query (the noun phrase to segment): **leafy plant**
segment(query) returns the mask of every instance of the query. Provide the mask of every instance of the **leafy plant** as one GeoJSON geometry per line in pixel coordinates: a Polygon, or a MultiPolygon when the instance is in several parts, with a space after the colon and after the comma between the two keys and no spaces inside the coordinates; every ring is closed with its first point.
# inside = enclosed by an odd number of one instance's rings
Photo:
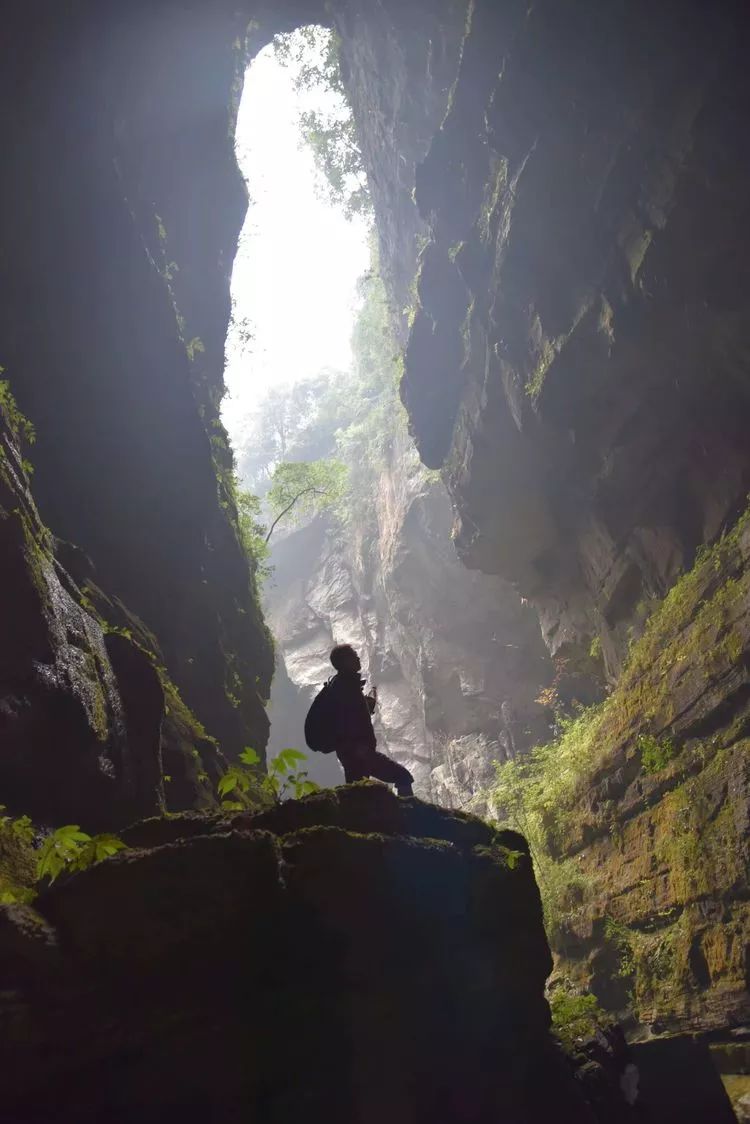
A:
{"type": "Polygon", "coordinates": [[[260,497],[245,489],[236,488],[235,494],[238,514],[238,525],[241,543],[254,571],[259,578],[263,579],[269,575],[271,569],[268,564],[269,549],[266,538],[267,528],[262,522],[260,497]]]}
{"type": "Polygon", "coordinates": [[[580,1042],[594,1034],[597,1029],[612,1025],[612,1020],[599,1005],[595,997],[590,994],[574,994],[562,988],[557,988],[550,997],[553,1030],[567,1051],[573,1051],[580,1042]]]}
{"type": "Polygon", "coordinates": [[[641,763],[644,771],[648,774],[654,774],[663,770],[678,753],[678,749],[672,739],[665,737],[658,740],[652,734],[643,734],[638,737],[637,744],[641,754],[641,763]]]}
{"type": "MultiPolygon", "coordinates": [[[[32,424],[19,409],[10,388],[9,380],[0,380],[0,407],[5,412],[8,424],[15,436],[21,436],[30,444],[34,443],[36,435],[32,424]]],[[[0,373],[4,369],[0,367],[0,373]]]]}
{"type": "Polygon", "coordinates": [[[310,794],[318,790],[318,786],[308,778],[307,772],[298,770],[298,766],[307,759],[305,754],[293,748],[284,749],[271,763],[268,774],[259,772],[260,757],[252,748],[246,748],[240,756],[238,764],[230,766],[220,779],[217,788],[221,808],[226,811],[254,811],[270,806],[288,796],[292,796],[296,799],[310,794]]]}
{"type": "Polygon", "coordinates": [[[66,825],[57,829],[46,837],[40,849],[37,864],[37,876],[39,880],[47,876],[53,882],[61,873],[84,870],[125,848],[126,844],[116,836],[107,833],[91,836],[80,829],[79,825],[66,825]]]}
{"type": "MultiPolygon", "coordinates": [[[[35,836],[35,828],[30,818],[26,815],[16,818],[14,818],[6,814],[0,814],[0,831],[8,832],[14,837],[21,842],[29,845],[33,843],[35,836]]],[[[6,813],[6,805],[0,805],[0,813],[6,813]]]]}
{"type": "Polygon", "coordinates": [[[269,542],[274,531],[281,521],[288,517],[295,521],[331,508],[340,500],[345,490],[347,470],[341,462],[334,460],[321,460],[313,462],[296,462],[279,464],[273,474],[271,487],[268,494],[268,501],[273,518],[265,537],[265,543],[269,542]]]}
{"type": "Polygon", "coordinates": [[[193,362],[199,353],[205,353],[205,346],[200,337],[193,337],[185,346],[189,360],[193,362]]]}

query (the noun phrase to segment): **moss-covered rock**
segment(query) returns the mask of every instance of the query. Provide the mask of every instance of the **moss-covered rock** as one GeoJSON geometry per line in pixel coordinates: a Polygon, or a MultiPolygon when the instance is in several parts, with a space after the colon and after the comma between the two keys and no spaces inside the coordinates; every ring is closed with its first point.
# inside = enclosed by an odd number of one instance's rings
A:
{"type": "Polygon", "coordinates": [[[562,970],[590,987],[606,1007],[623,1010],[632,1003],[637,1018],[655,1031],[718,1029],[748,1020],[747,970],[750,926],[747,892],[750,878],[750,519],[746,514],[680,579],[650,617],[610,698],[572,722],[560,740],[540,750],[526,772],[521,805],[543,862],[542,887],[557,876],[565,885],[553,904],[555,945],[562,970]]]}
{"type": "Polygon", "coordinates": [[[551,962],[542,927],[539,897],[523,841],[468,818],[397,798],[379,785],[359,785],[282,806],[253,818],[186,815],[133,827],[129,840],[146,844],[57,883],[39,898],[37,928],[12,912],[0,917],[0,945],[20,949],[19,965],[36,960],[44,997],[20,967],[0,1003],[13,1008],[15,1035],[3,1041],[4,1105],[17,1122],[180,1120],[263,1121],[400,1121],[557,1120],[574,1124],[594,1119],[567,1063],[548,1037],[550,1018],[543,987],[551,962]],[[66,1050],[53,1049],[64,1033],[66,1050]]]}

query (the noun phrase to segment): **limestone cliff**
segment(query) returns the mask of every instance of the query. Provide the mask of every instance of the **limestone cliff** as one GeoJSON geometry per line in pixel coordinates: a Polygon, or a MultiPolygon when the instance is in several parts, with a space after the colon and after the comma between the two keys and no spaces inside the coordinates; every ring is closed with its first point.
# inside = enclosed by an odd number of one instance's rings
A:
{"type": "Polygon", "coordinates": [[[747,152],[736,143],[748,98],[739,9],[724,5],[716,22],[702,4],[658,7],[639,3],[599,9],[573,2],[499,5],[472,3],[449,109],[416,176],[416,202],[432,233],[418,273],[419,306],[410,337],[403,391],[421,453],[428,465],[442,465],[458,510],[457,545],[467,564],[507,577],[537,604],[551,651],[584,650],[598,636],[610,675],[617,675],[641,601],[664,594],[700,543],[710,539],[741,509],[749,480],[745,434],[748,404],[746,323],[747,263],[737,248],[747,236],[747,152]]]}
{"type": "MultiPolygon", "coordinates": [[[[350,642],[361,652],[365,671],[380,692],[376,726],[381,746],[413,771],[420,795],[459,808],[480,797],[494,778],[493,762],[510,758],[549,736],[549,713],[535,701],[553,675],[534,614],[501,579],[470,572],[458,562],[450,537],[451,513],[444,487],[423,472],[406,437],[392,444],[386,464],[377,475],[370,523],[362,513],[342,527],[320,519],[288,534],[274,547],[272,558],[275,570],[265,596],[267,614],[289,680],[299,689],[296,697],[283,676],[271,697],[272,751],[300,741],[305,711],[315,690],[333,673],[327,658],[333,643],[350,642]]],[[[338,779],[337,769],[326,760],[325,780],[338,779]]],[[[316,755],[312,767],[323,765],[316,755]]]]}
{"type": "MultiPolygon", "coordinates": [[[[246,559],[238,541],[229,476],[232,460],[218,419],[232,258],[247,201],[232,148],[233,106],[244,63],[246,17],[217,5],[209,17],[195,6],[179,12],[170,5],[81,4],[64,11],[54,4],[7,6],[0,64],[0,134],[9,157],[0,192],[0,361],[21,408],[35,426],[33,493],[43,521],[60,544],[65,574],[53,568],[51,539],[41,546],[51,607],[45,625],[23,595],[34,575],[15,566],[2,592],[18,621],[11,637],[3,627],[0,705],[4,714],[0,760],[0,799],[54,820],[105,818],[112,801],[100,801],[87,781],[130,801],[132,757],[143,755],[152,804],[164,773],[171,807],[200,802],[219,759],[213,738],[231,755],[252,743],[262,750],[269,727],[263,704],[269,689],[273,656],[246,559]],[[38,665],[55,666],[56,718],[45,722],[37,687],[18,685],[38,665]],[[45,631],[56,637],[50,653],[41,641],[45,631]]],[[[33,508],[24,487],[2,501],[7,529],[33,508]]],[[[35,513],[23,525],[38,545],[42,543],[35,513]]]]}
{"type": "MultiPolygon", "coordinates": [[[[547,822],[549,848],[576,874],[574,891],[560,920],[556,943],[564,970],[583,980],[613,1010],[631,1005],[638,1021],[652,1032],[710,1030],[744,1026],[750,1017],[750,917],[747,890],[750,879],[750,754],[748,701],[750,697],[750,519],[748,515],[684,576],[649,620],[644,636],[633,648],[628,668],[610,698],[586,717],[576,736],[586,752],[578,783],[561,796],[547,822]]],[[[557,751],[561,766],[571,750],[563,742],[557,751]]]]}
{"type": "MultiPolygon", "coordinates": [[[[742,615],[746,601],[745,531],[728,536],[680,583],[702,545],[715,543],[743,510],[750,481],[747,306],[748,156],[741,139],[750,96],[746,75],[746,25],[740,5],[664,4],[496,3],[474,0],[458,21],[450,4],[431,4],[426,41],[453,72],[442,123],[425,143],[423,119],[410,108],[398,42],[410,43],[411,18],[394,5],[380,5],[372,36],[388,43],[396,90],[379,91],[362,47],[345,46],[365,67],[349,79],[366,155],[376,180],[384,168],[400,169],[374,188],[386,275],[405,275],[418,254],[402,394],[423,461],[441,469],[457,513],[456,544],[465,564],[510,581],[536,607],[552,657],[607,676],[615,693],[582,727],[586,737],[573,756],[566,829],[547,833],[547,847],[571,880],[570,923],[558,946],[569,972],[579,972],[611,1006],[623,1009],[634,984],[636,1016],[653,1031],[740,1026],[747,1018],[747,750],[744,742],[747,648],[742,615]],[[394,242],[381,210],[400,207],[400,227],[427,235],[394,242]]],[[[408,54],[431,106],[437,97],[428,50],[408,54]]]]}

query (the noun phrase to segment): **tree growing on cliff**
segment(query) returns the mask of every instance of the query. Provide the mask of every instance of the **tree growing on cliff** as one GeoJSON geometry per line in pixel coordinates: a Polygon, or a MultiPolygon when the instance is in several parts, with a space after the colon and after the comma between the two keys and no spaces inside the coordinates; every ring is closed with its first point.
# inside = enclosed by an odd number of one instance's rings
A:
{"type": "Polygon", "coordinates": [[[299,127],[304,142],[310,147],[318,174],[320,194],[333,205],[341,208],[347,218],[371,213],[371,203],[366,174],[357,138],[354,120],[342,77],[340,62],[340,38],[328,28],[311,25],[289,34],[276,36],[274,43],[276,58],[284,65],[295,69],[294,88],[311,107],[299,112],[299,127]]]}
{"type": "Polygon", "coordinates": [[[334,460],[321,460],[314,462],[301,462],[283,463],[277,466],[267,498],[273,518],[265,537],[266,544],[282,520],[297,522],[335,507],[340,500],[346,488],[347,469],[341,462],[334,460]]]}

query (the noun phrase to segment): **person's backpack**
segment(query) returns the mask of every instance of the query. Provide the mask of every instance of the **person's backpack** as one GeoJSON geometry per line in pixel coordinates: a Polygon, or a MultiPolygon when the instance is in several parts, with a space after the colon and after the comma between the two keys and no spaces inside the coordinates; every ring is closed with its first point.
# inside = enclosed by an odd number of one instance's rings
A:
{"type": "Polygon", "coordinates": [[[328,680],[313,700],[305,720],[304,729],[305,740],[308,747],[314,751],[322,753],[335,752],[335,738],[334,708],[335,703],[332,685],[332,680],[328,680]]]}

